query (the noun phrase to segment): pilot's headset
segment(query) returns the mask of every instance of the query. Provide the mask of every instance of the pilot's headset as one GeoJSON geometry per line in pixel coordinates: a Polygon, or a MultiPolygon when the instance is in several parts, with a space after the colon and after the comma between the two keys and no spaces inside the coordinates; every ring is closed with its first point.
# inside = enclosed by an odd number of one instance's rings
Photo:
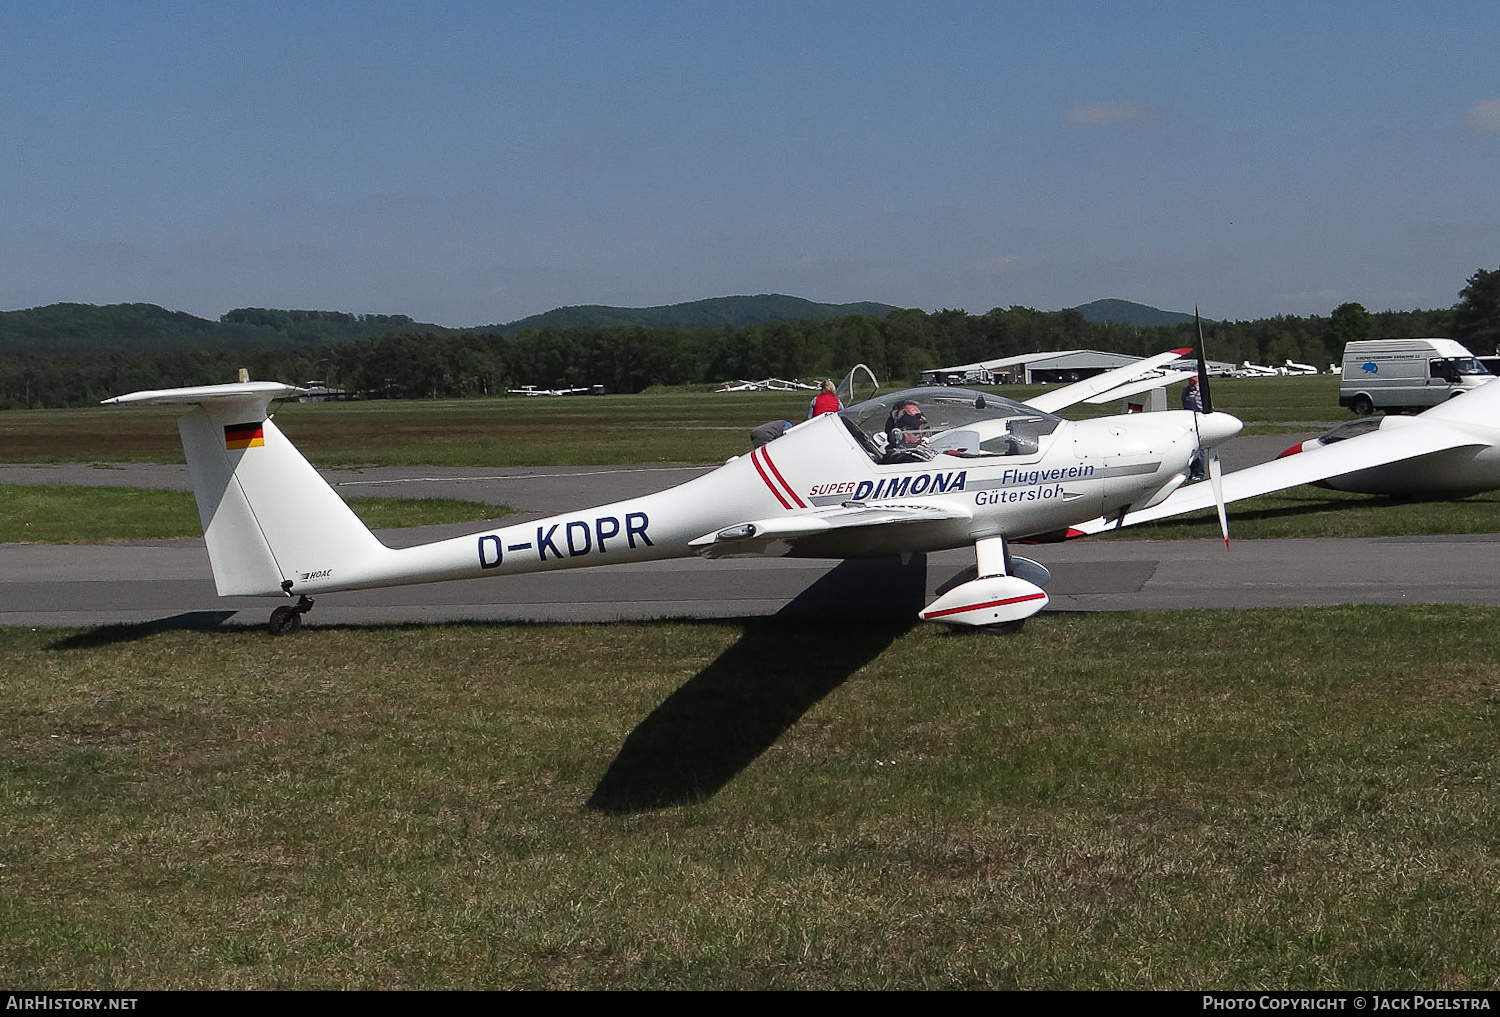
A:
{"type": "Polygon", "coordinates": [[[897,428],[904,433],[904,440],[908,443],[914,443],[920,439],[920,432],[927,430],[927,420],[924,414],[918,409],[915,413],[903,410],[896,420],[897,428]]]}

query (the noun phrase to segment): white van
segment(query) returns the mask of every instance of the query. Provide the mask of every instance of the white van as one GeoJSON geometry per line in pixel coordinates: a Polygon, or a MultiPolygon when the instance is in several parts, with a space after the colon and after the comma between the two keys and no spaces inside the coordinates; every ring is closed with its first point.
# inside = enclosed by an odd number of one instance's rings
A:
{"type": "Polygon", "coordinates": [[[1445,338],[1412,338],[1357,341],[1345,345],[1339,403],[1360,415],[1367,415],[1379,409],[1395,412],[1406,410],[1421,411],[1494,379],[1487,369],[1461,343],[1445,338]]]}

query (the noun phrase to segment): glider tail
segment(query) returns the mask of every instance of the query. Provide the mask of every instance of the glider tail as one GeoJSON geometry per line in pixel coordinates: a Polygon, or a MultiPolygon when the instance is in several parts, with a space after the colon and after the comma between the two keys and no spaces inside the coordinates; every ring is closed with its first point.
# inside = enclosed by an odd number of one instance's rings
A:
{"type": "Polygon", "coordinates": [[[302,391],[291,386],[259,382],[139,392],[106,400],[110,404],[182,405],[194,407],[179,419],[178,426],[219,595],[292,595],[300,583],[327,575],[306,573],[307,563],[346,574],[361,571],[389,552],[273,423],[268,414],[269,401],[302,391]]]}

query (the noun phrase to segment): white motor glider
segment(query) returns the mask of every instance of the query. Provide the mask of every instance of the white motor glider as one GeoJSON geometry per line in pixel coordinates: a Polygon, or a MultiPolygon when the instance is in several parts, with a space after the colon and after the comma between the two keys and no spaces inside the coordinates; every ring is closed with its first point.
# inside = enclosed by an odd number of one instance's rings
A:
{"type": "Polygon", "coordinates": [[[927,387],[874,398],[798,424],[780,438],[697,479],[660,493],[413,547],[389,549],[371,533],[269,418],[268,404],[300,390],[277,383],[245,383],[132,393],[107,403],[190,406],[179,427],[219,595],[265,595],[298,599],[272,613],[272,632],[295,631],[315,595],[340,591],[700,555],[710,558],[747,554],[837,558],[976,547],[977,578],[951,589],[921,611],[921,617],[955,624],[1012,626],[1047,605],[1047,569],[1007,552],[1011,539],[1063,533],[1080,521],[1128,513],[1162,502],[1189,478],[1194,460],[1240,431],[1242,422],[1226,413],[1175,411],[1067,421],[1051,411],[1113,387],[1191,351],[1179,350],[1038,397],[1029,404],[971,390],[927,387]]]}
{"type": "Polygon", "coordinates": [[[1359,419],[1286,449],[1276,460],[1224,475],[1218,495],[1206,483],[1186,486],[1152,506],[1135,506],[1112,518],[1101,518],[1074,527],[1076,536],[1153,521],[1308,483],[1351,492],[1400,496],[1458,497],[1500,488],[1500,388],[1499,384],[1478,387],[1414,416],[1395,415],[1359,419]]]}

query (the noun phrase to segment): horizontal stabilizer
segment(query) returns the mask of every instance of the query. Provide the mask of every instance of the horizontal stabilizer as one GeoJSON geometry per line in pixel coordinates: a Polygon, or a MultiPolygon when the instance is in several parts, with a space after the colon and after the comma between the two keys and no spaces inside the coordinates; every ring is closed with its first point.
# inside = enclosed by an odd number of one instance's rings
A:
{"type": "Polygon", "coordinates": [[[243,382],[228,384],[139,391],[103,400],[105,405],[200,405],[228,400],[262,400],[264,405],[273,400],[303,394],[309,390],[285,384],[272,382],[243,382]]]}

